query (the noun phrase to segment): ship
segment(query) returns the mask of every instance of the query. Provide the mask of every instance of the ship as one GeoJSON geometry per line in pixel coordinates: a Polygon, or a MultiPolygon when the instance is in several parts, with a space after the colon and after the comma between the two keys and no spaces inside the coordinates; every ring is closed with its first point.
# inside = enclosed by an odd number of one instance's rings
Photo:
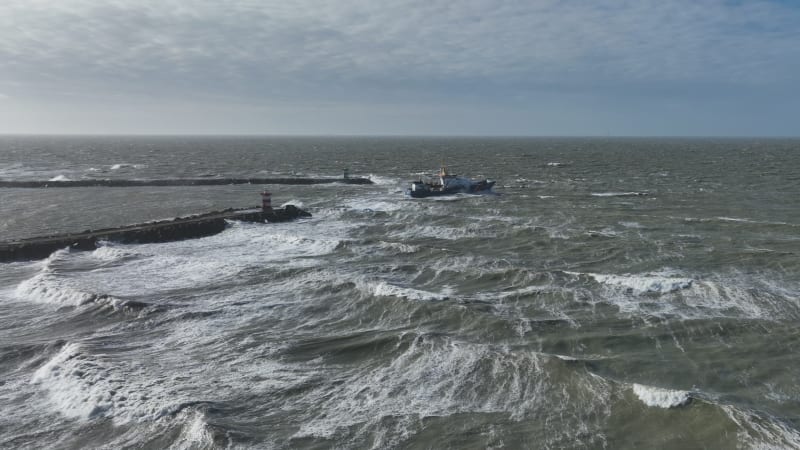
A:
{"type": "Polygon", "coordinates": [[[496,182],[487,179],[475,180],[449,173],[443,163],[438,174],[432,179],[428,181],[419,180],[411,182],[410,186],[406,191],[406,195],[415,198],[422,198],[434,196],[452,195],[461,193],[472,194],[482,194],[490,192],[496,182]]]}

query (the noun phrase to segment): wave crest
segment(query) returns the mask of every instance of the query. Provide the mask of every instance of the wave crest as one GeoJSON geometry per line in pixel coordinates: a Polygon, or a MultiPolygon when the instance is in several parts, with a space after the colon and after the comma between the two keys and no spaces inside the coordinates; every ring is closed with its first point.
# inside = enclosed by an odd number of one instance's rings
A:
{"type": "Polygon", "coordinates": [[[689,391],[672,390],[637,384],[633,384],[632,388],[637,397],[648,406],[652,407],[667,408],[673,408],[685,405],[691,401],[691,397],[689,391]]]}

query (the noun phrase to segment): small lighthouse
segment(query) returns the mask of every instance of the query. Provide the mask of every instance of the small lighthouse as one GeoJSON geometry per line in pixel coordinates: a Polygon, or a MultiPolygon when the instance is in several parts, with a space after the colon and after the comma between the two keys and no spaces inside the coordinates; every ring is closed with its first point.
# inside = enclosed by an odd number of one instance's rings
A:
{"type": "Polygon", "coordinates": [[[271,193],[265,190],[261,193],[262,199],[262,212],[265,213],[272,214],[273,210],[271,202],[271,193]]]}

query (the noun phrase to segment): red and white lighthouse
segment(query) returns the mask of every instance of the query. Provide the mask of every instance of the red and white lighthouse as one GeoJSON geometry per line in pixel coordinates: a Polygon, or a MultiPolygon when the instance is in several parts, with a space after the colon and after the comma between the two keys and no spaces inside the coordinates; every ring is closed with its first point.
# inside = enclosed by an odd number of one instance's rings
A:
{"type": "Polygon", "coordinates": [[[262,199],[262,212],[267,213],[273,213],[273,210],[271,202],[271,193],[265,190],[261,193],[262,199]]]}

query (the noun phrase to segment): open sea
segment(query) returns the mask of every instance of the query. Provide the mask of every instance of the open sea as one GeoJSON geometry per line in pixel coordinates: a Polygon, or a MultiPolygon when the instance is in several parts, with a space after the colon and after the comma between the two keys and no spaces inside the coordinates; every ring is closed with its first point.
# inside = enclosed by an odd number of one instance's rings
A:
{"type": "Polygon", "coordinates": [[[374,185],[146,187],[138,188],[0,189],[0,240],[129,224],[231,207],[257,206],[264,187],[272,192],[275,206],[290,202],[313,213],[312,219],[283,224],[230,223],[223,233],[202,239],[142,245],[108,242],[91,253],[61,249],[43,260],[0,264],[0,448],[258,448],[495,449],[600,448],[800,449],[800,139],[195,137],[28,137],[0,136],[0,180],[110,178],[141,179],[194,177],[340,176],[343,169],[372,178],[374,185]],[[493,195],[408,199],[402,193],[409,181],[436,172],[443,158],[451,172],[497,180],[493,195]]]}

